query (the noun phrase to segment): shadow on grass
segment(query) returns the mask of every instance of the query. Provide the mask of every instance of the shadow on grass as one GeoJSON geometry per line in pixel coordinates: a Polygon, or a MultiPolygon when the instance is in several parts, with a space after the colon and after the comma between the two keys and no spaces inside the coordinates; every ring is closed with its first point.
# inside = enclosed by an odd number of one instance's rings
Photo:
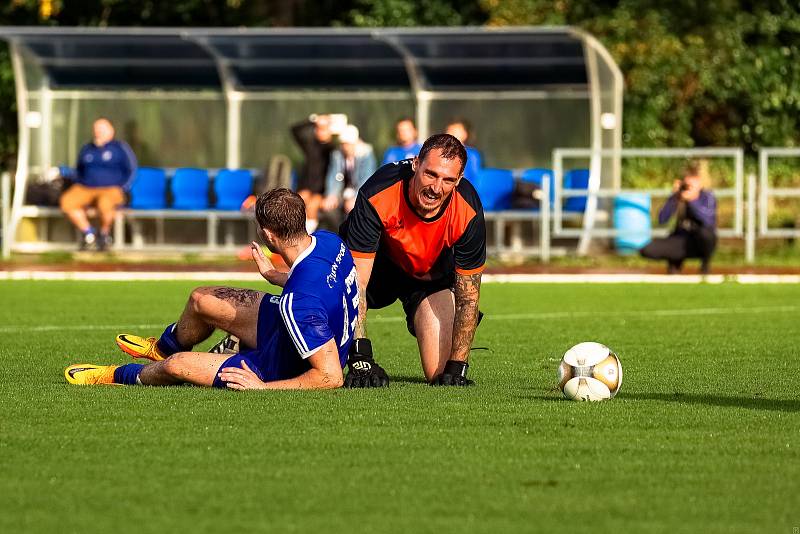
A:
{"type": "Polygon", "coordinates": [[[412,383],[427,384],[427,382],[423,376],[398,376],[390,375],[390,385],[392,382],[403,383],[412,383]]]}
{"type": "Polygon", "coordinates": [[[800,399],[773,399],[754,397],[736,397],[705,394],[677,393],[621,393],[618,398],[634,400],[650,400],[691,404],[701,404],[709,406],[732,407],[764,411],[800,412],[800,399]]]}
{"type": "MultiPolygon", "coordinates": [[[[617,398],[625,400],[638,401],[653,401],[672,402],[688,404],[700,404],[710,406],[730,407],[764,411],[800,412],[800,399],[772,399],[756,397],[734,397],[704,394],[682,393],[629,393],[621,392],[617,398]]],[[[543,394],[527,395],[521,396],[517,398],[528,400],[563,402],[565,400],[560,394],[556,395],[552,392],[548,391],[543,394]]]]}

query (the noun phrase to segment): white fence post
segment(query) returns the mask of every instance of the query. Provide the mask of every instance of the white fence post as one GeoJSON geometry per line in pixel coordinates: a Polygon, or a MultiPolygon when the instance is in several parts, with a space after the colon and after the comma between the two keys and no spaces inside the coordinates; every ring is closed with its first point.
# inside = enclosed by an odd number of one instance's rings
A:
{"type": "Polygon", "coordinates": [[[756,222],[756,174],[750,173],[747,178],[747,211],[745,249],[746,262],[751,265],[755,260],[756,222]]]}
{"type": "Polygon", "coordinates": [[[542,198],[540,201],[540,255],[542,263],[549,263],[550,259],[550,197],[551,179],[546,173],[542,179],[541,184],[542,198]]]}
{"type": "Polygon", "coordinates": [[[768,161],[768,152],[762,148],[759,152],[759,208],[758,212],[759,218],[759,235],[762,236],[766,235],[768,227],[768,205],[769,189],[767,177],[768,161]]]}
{"type": "Polygon", "coordinates": [[[0,224],[2,224],[2,258],[7,260],[10,256],[11,237],[10,234],[11,212],[10,179],[10,173],[6,171],[0,177],[0,209],[2,213],[0,220],[0,224]]]}

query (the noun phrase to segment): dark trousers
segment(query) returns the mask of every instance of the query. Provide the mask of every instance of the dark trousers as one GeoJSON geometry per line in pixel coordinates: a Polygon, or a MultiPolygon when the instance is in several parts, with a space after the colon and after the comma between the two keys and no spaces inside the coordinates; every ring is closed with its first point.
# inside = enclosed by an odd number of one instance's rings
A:
{"type": "Polygon", "coordinates": [[[717,238],[714,229],[701,227],[693,231],[677,231],[665,238],[655,239],[642,249],[640,253],[644,258],[664,260],[668,261],[668,268],[670,272],[679,272],[685,259],[690,258],[699,258],[701,262],[701,272],[705,273],[709,272],[710,260],[716,247],[717,238]]]}

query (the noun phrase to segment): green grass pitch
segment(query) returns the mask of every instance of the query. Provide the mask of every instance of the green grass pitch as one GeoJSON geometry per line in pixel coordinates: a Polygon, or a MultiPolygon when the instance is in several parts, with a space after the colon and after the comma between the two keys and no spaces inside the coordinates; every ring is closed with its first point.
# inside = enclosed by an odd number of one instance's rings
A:
{"type": "Polygon", "coordinates": [[[597,532],[796,532],[800,524],[800,290],[797,286],[693,285],[484,285],[481,305],[487,315],[474,344],[491,350],[474,351],[470,373],[477,385],[466,389],[431,388],[423,383],[415,343],[405,330],[398,307],[371,313],[370,331],[378,358],[393,379],[390,389],[322,392],[231,392],[198,388],[78,387],[67,385],[61,373],[70,362],[123,363],[129,360],[114,347],[114,335],[125,330],[154,336],[177,316],[193,283],[0,282],[0,532],[597,532]],[[619,353],[626,376],[619,397],[603,403],[573,403],[553,391],[558,361],[567,347],[584,340],[602,341],[619,353]]]}

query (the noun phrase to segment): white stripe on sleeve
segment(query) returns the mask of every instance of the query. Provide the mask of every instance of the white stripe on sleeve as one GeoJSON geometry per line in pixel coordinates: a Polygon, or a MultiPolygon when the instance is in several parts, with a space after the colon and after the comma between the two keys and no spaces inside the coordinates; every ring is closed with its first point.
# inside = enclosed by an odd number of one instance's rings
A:
{"type": "Polygon", "coordinates": [[[307,345],[294,318],[291,305],[293,298],[293,293],[289,293],[289,294],[282,296],[279,303],[279,310],[285,325],[296,348],[300,354],[306,354],[309,350],[307,345]]]}

